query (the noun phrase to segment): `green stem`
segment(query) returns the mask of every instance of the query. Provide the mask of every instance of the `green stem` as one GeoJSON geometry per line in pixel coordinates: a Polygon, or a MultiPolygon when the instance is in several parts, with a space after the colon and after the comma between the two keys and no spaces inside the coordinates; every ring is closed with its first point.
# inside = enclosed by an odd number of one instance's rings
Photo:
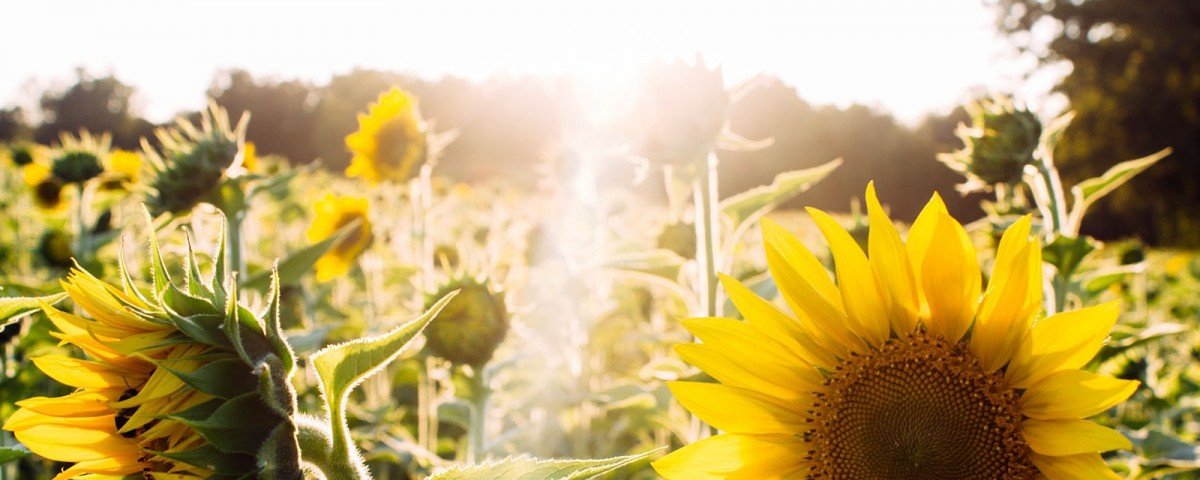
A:
{"type": "Polygon", "coordinates": [[[476,463],[483,460],[486,452],[486,422],[487,406],[490,396],[490,392],[483,366],[476,369],[472,378],[473,394],[471,400],[470,423],[468,431],[469,439],[467,454],[468,463],[476,463]]]}
{"type": "Polygon", "coordinates": [[[1065,223],[1067,215],[1067,207],[1065,194],[1060,177],[1051,159],[1047,156],[1043,156],[1038,164],[1038,171],[1048,190],[1051,204],[1048,209],[1050,211],[1053,233],[1073,237],[1076,233],[1067,231],[1065,223]]]}
{"type": "MultiPolygon", "coordinates": [[[[338,440],[339,435],[332,435],[327,425],[322,425],[316,422],[302,421],[297,424],[297,438],[300,448],[303,462],[321,471],[326,480],[370,480],[371,476],[355,452],[345,449],[346,444],[338,440]]],[[[348,439],[349,431],[344,432],[348,439]]],[[[332,422],[341,422],[337,418],[332,422]]]]}
{"type": "Polygon", "coordinates": [[[697,212],[695,225],[697,234],[697,258],[700,268],[700,277],[698,281],[700,304],[705,306],[704,315],[710,317],[720,316],[718,300],[717,256],[716,249],[718,244],[719,228],[716,205],[718,200],[718,178],[717,171],[718,159],[715,153],[708,156],[706,168],[701,169],[700,177],[693,181],[693,187],[697,212]]]}
{"type": "MultiPolygon", "coordinates": [[[[418,176],[409,183],[410,199],[413,223],[413,243],[415,247],[416,263],[421,266],[417,274],[420,287],[415,293],[415,302],[422,308],[425,300],[424,295],[434,290],[434,265],[432,239],[429,233],[429,223],[428,213],[432,204],[432,165],[426,164],[421,166],[418,176]]],[[[437,386],[433,370],[438,367],[432,359],[427,359],[419,375],[418,396],[418,443],[432,454],[437,456],[438,430],[437,397],[437,386]]]]}
{"type": "Polygon", "coordinates": [[[230,273],[236,273],[238,281],[244,281],[247,277],[247,269],[246,260],[244,256],[244,240],[243,235],[244,221],[246,214],[245,210],[240,209],[230,212],[225,212],[228,224],[226,228],[227,235],[226,244],[226,250],[229,261],[228,266],[230,269],[230,273]]]}
{"type": "Polygon", "coordinates": [[[78,262],[85,265],[90,262],[90,242],[90,233],[87,225],[86,216],[86,193],[84,183],[78,183],[76,190],[76,208],[74,222],[76,236],[75,241],[74,255],[78,262]]]}

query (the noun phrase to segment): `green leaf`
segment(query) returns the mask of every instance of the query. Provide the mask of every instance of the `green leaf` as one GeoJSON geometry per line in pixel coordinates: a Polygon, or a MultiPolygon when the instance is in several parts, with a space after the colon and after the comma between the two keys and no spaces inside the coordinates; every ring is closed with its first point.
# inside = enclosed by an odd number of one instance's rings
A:
{"type": "Polygon", "coordinates": [[[19,445],[4,447],[0,447],[0,465],[21,459],[29,455],[30,451],[23,446],[19,445]]]}
{"type": "Polygon", "coordinates": [[[1043,248],[1043,261],[1057,267],[1059,276],[1069,279],[1086,256],[1097,248],[1087,237],[1074,238],[1060,235],[1055,237],[1053,241],[1043,248]]]}
{"type": "Polygon", "coordinates": [[[254,391],[258,385],[258,378],[251,374],[248,366],[239,359],[232,357],[209,362],[191,372],[183,372],[163,366],[175,376],[185,383],[199,391],[219,398],[230,399],[254,391]]]}
{"type": "Polygon", "coordinates": [[[0,298],[0,329],[17,321],[27,315],[39,310],[42,303],[53,305],[59,303],[68,296],[64,293],[37,297],[4,297],[0,298]]]}
{"type": "Polygon", "coordinates": [[[604,259],[603,267],[643,273],[659,276],[675,282],[678,278],[679,270],[686,261],[677,254],[667,249],[655,249],[614,254],[604,259]]]}
{"type": "MultiPolygon", "coordinates": [[[[279,262],[276,268],[278,272],[278,282],[284,286],[295,285],[308,272],[325,253],[340,241],[349,235],[354,229],[361,228],[358,220],[344,226],[340,230],[330,237],[293,253],[279,262]]],[[[271,286],[272,280],[272,271],[263,271],[249,276],[240,286],[247,289],[265,290],[271,286]]]]}
{"type": "Polygon", "coordinates": [[[455,466],[435,473],[429,480],[577,480],[592,479],[646,459],[662,449],[657,449],[640,454],[602,459],[580,460],[542,460],[525,457],[509,458],[503,460],[468,466],[455,466]]]}
{"type": "Polygon", "coordinates": [[[730,240],[736,242],[755,220],[804,191],[827,176],[842,164],[842,159],[838,158],[819,166],[806,169],[784,172],[777,175],[770,185],[756,187],[728,198],[721,202],[720,211],[731,220],[734,227],[734,233],[730,236],[730,240]]]}
{"type": "Polygon", "coordinates": [[[1080,182],[1071,189],[1074,199],[1070,216],[1072,223],[1077,229],[1087,209],[1096,201],[1122,185],[1172,152],[1172,148],[1167,148],[1142,158],[1121,162],[1108,169],[1103,175],[1080,182]]]}

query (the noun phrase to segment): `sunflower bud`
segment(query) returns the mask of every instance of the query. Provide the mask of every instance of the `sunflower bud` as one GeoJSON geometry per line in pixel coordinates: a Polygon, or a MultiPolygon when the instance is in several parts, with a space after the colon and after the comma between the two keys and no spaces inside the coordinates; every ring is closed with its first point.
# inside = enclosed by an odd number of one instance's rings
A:
{"type": "Polygon", "coordinates": [[[684,258],[688,259],[695,258],[697,251],[697,237],[694,225],[681,222],[675,222],[664,226],[657,238],[657,248],[669,250],[684,258]]]}
{"type": "Polygon", "coordinates": [[[15,144],[10,147],[9,156],[14,165],[19,166],[24,166],[35,162],[34,148],[29,145],[24,144],[15,144]]]}
{"type": "Polygon", "coordinates": [[[724,88],[724,79],[720,69],[709,70],[699,61],[693,65],[680,62],[655,67],[647,76],[647,84],[638,114],[645,122],[640,133],[643,155],[652,161],[665,165],[681,166],[702,164],[713,149],[725,125],[730,107],[730,98],[724,88]]]}
{"type": "Polygon", "coordinates": [[[492,292],[485,281],[465,277],[448,283],[427,299],[426,308],[430,308],[441,298],[457,290],[458,294],[450,300],[437,318],[426,329],[427,345],[432,354],[459,365],[468,365],[479,369],[491,359],[496,349],[506,336],[509,326],[508,314],[502,293],[492,292]]]}
{"type": "Polygon", "coordinates": [[[175,127],[158,129],[156,137],[161,145],[161,154],[143,141],[143,149],[150,164],[153,178],[150,182],[151,192],[147,204],[154,214],[166,213],[185,214],[201,202],[214,202],[228,170],[233,166],[243,139],[248,117],[244,115],[236,127],[232,127],[226,111],[213,103],[207,111],[203,112],[199,128],[182,118],[177,118],[175,127]]]}
{"type": "Polygon", "coordinates": [[[69,184],[74,183],[79,184],[96,177],[103,173],[103,168],[98,157],[93,152],[77,151],[67,151],[56,157],[53,161],[51,169],[53,176],[69,184]]]}
{"type": "Polygon", "coordinates": [[[42,236],[39,242],[38,253],[39,257],[49,266],[65,269],[72,266],[73,253],[71,247],[71,239],[67,234],[60,230],[47,230],[42,236]]]}
{"type": "MultiPolygon", "coordinates": [[[[182,287],[171,279],[156,241],[151,242],[152,291],[135,286],[122,263],[120,285],[107,284],[81,268],[73,269],[61,285],[82,315],[43,304],[42,309],[54,326],[52,334],[66,344],[78,346],[87,359],[53,353],[32,360],[49,377],[75,389],[63,397],[34,397],[16,403],[20,408],[3,426],[32,452],[47,459],[74,464],[55,478],[132,475],[160,478],[301,478],[295,422],[296,400],[289,380],[296,362],[279,326],[277,293],[262,315],[239,304],[237,288],[230,279],[204,278],[190,250],[182,287]]],[[[224,264],[223,249],[219,245],[215,263],[224,264]]]]}
{"type": "Polygon", "coordinates": [[[1017,107],[1009,100],[1001,98],[997,100],[987,100],[968,106],[968,111],[971,117],[971,126],[960,125],[957,134],[965,145],[963,149],[953,153],[940,155],[939,159],[968,178],[967,189],[979,189],[985,185],[1014,184],[1020,181],[1025,166],[1033,162],[1042,131],[1042,126],[1036,115],[1026,109],[1017,107]]]}

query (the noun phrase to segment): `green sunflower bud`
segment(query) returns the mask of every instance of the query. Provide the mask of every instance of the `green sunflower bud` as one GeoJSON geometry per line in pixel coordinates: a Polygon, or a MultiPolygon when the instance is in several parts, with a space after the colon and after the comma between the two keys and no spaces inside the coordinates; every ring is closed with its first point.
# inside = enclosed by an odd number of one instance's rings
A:
{"type": "Polygon", "coordinates": [[[33,150],[29,145],[23,144],[12,145],[9,153],[11,161],[17,166],[22,166],[30,164],[34,162],[34,155],[33,150]]]}
{"type": "Polygon", "coordinates": [[[971,118],[971,126],[960,125],[957,134],[964,143],[964,148],[953,153],[940,155],[939,159],[968,178],[967,189],[979,189],[985,185],[1014,184],[1020,182],[1025,166],[1032,163],[1040,141],[1042,126],[1035,114],[1023,108],[1017,107],[1008,99],[1001,98],[996,100],[983,100],[967,107],[971,118]]]}
{"type": "Polygon", "coordinates": [[[669,250],[677,254],[681,257],[690,259],[695,258],[697,250],[697,245],[696,241],[697,237],[694,225],[681,222],[677,222],[665,225],[656,240],[658,248],[669,250]]]}
{"type": "Polygon", "coordinates": [[[213,103],[207,111],[203,112],[199,128],[182,118],[177,118],[175,127],[158,129],[156,137],[161,146],[161,153],[143,141],[143,148],[152,171],[151,190],[148,200],[148,206],[155,215],[167,212],[178,214],[186,213],[200,203],[218,201],[220,186],[228,171],[236,161],[240,145],[243,141],[248,116],[243,116],[237,127],[232,127],[226,111],[213,103]]]}
{"type": "Polygon", "coordinates": [[[709,70],[699,61],[695,64],[680,62],[655,67],[647,77],[647,86],[638,114],[645,123],[641,126],[642,152],[649,160],[665,165],[684,166],[702,165],[714,147],[725,125],[730,109],[730,98],[724,88],[724,78],[720,69],[709,70]]]}
{"type": "Polygon", "coordinates": [[[63,269],[70,268],[72,264],[73,253],[71,247],[71,239],[67,234],[60,230],[48,230],[42,236],[39,242],[38,253],[39,257],[48,265],[63,269]]]}
{"type": "Polygon", "coordinates": [[[469,365],[477,369],[490,361],[499,344],[505,339],[509,326],[509,319],[503,296],[500,292],[493,292],[485,282],[470,278],[462,278],[448,283],[427,299],[426,307],[431,309],[437,300],[444,297],[451,292],[458,291],[458,295],[449,301],[436,320],[426,328],[427,346],[432,354],[459,365],[469,365]]]}
{"type": "Polygon", "coordinates": [[[68,184],[75,183],[83,183],[103,173],[103,168],[98,157],[93,152],[75,151],[67,151],[56,157],[53,161],[51,169],[53,176],[68,184]]]}

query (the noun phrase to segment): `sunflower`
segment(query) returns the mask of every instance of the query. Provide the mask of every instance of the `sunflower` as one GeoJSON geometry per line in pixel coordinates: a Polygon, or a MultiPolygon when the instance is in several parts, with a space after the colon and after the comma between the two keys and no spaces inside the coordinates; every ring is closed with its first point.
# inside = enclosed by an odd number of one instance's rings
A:
{"type": "MultiPolygon", "coordinates": [[[[286,409],[278,398],[267,398],[259,394],[288,381],[272,374],[288,372],[292,355],[275,328],[265,328],[259,317],[236,304],[236,292],[201,277],[194,261],[190,262],[186,292],[173,284],[162,265],[154,270],[156,295],[148,296],[134,286],[122,267],[123,288],[107,284],[77,267],[62,281],[62,287],[83,316],[42,304],[42,310],[54,327],[52,334],[64,344],[78,347],[87,359],[55,353],[32,359],[34,365],[52,379],[76,390],[62,397],[35,397],[16,402],[20,408],[2,426],[33,453],[50,460],[74,464],[54,477],[60,479],[95,475],[106,478],[134,475],[160,479],[246,478],[260,471],[262,448],[277,436],[295,432],[286,409]]],[[[159,260],[157,244],[152,244],[152,255],[159,260]]]]}
{"type": "Polygon", "coordinates": [[[372,225],[368,217],[369,202],[364,198],[327,194],[313,205],[317,216],[307,232],[308,238],[314,242],[322,241],[333,236],[352,223],[358,221],[358,226],[348,233],[346,237],[335,243],[316,263],[316,274],[318,281],[325,282],[346,274],[358,257],[373,241],[372,225]]]}
{"type": "Polygon", "coordinates": [[[388,180],[405,181],[413,177],[426,158],[426,126],[420,115],[415,97],[397,87],[381,94],[377,102],[371,105],[367,114],[358,114],[359,129],[346,137],[345,142],[353,155],[350,164],[345,174],[352,177],[360,177],[372,184],[388,180]]]}
{"type": "Polygon", "coordinates": [[[704,343],[677,345],[677,353],[721,383],[673,382],[669,388],[684,407],[723,433],[698,441],[654,462],[655,469],[666,478],[983,479],[1115,479],[1099,452],[1130,448],[1130,441],[1116,431],[1084,419],[1119,404],[1136,390],[1138,383],[1087,372],[1081,369],[1100,349],[1118,316],[1118,305],[1111,303],[1041,318],[1041,246],[1031,235],[1030,216],[1023,217],[1003,234],[987,289],[983,290],[976,253],[962,226],[954,220],[936,194],[917,218],[904,242],[880,205],[873,187],[868,185],[869,257],[834,219],[820,210],[808,210],[830,244],[836,272],[836,284],[816,257],[781,226],[766,220],[762,225],[770,270],[793,316],[729,277],[721,277],[727,293],[746,321],[718,318],[687,319],[685,326],[704,343]]]}
{"type": "Polygon", "coordinates": [[[66,204],[63,200],[63,183],[52,175],[50,167],[41,163],[35,162],[24,165],[21,170],[23,180],[30,189],[34,196],[34,202],[40,208],[50,213],[61,212],[66,208],[66,204]]]}

